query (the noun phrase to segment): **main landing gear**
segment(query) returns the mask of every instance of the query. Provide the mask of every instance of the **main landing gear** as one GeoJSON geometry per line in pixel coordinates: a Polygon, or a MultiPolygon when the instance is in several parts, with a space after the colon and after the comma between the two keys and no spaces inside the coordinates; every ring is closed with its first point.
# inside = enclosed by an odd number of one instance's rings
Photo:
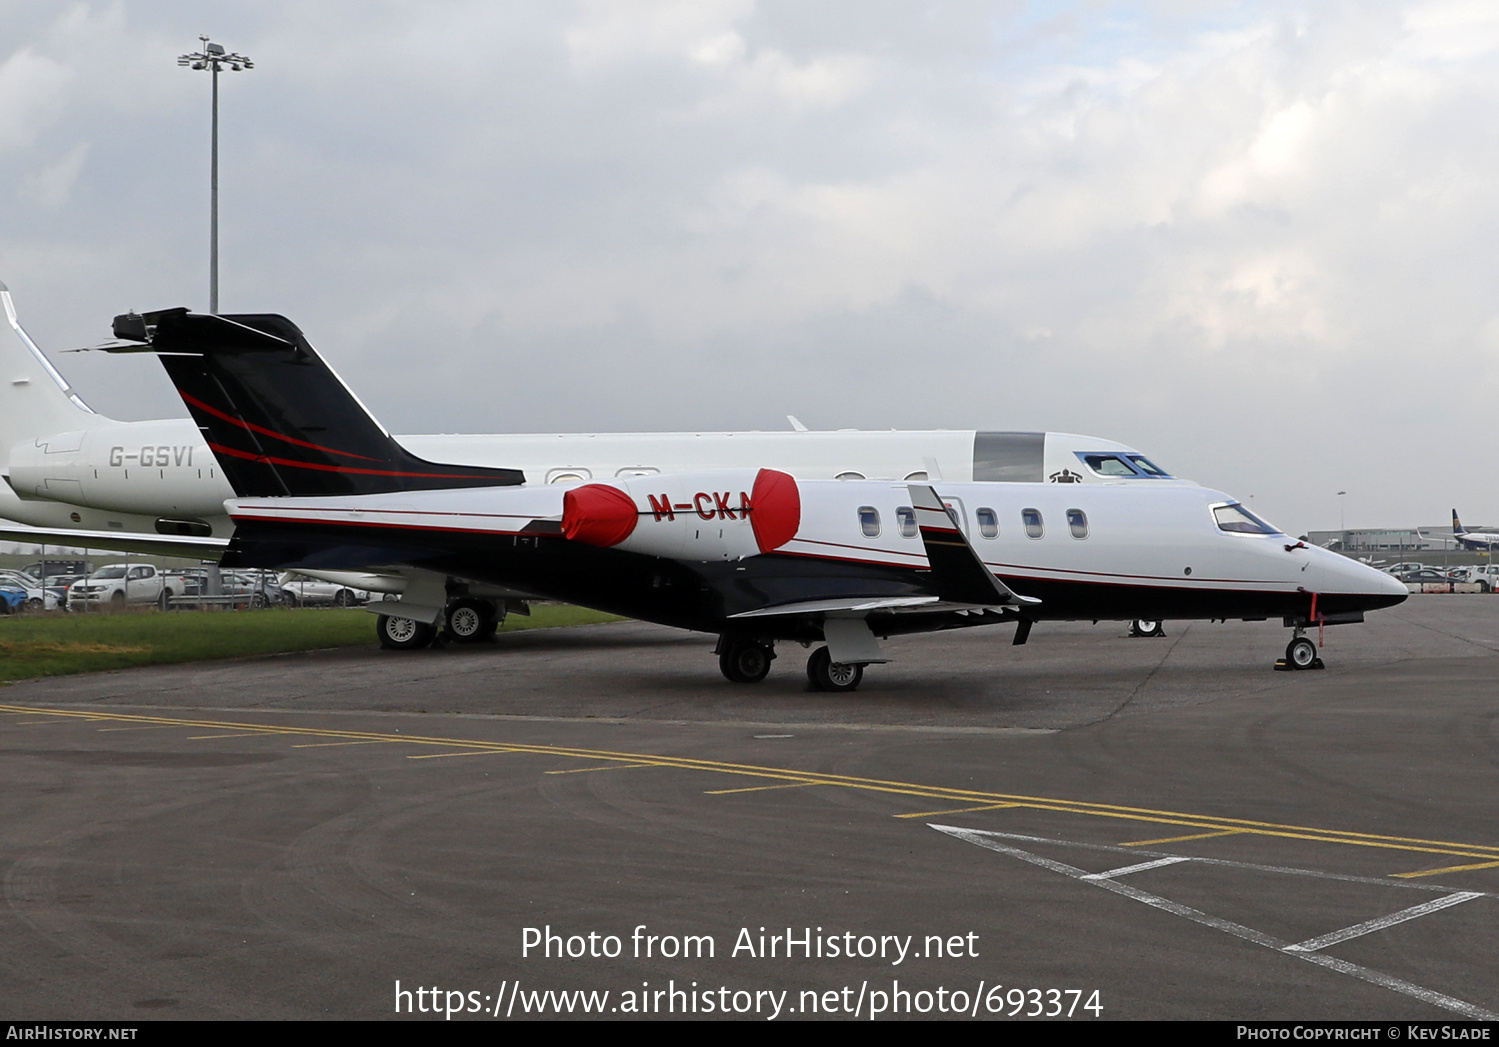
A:
{"type": "Polygon", "coordinates": [[[430,624],[412,619],[379,614],[377,621],[377,636],[381,647],[390,650],[413,650],[428,647],[436,637],[436,628],[430,624]]]}
{"type": "MultiPolygon", "coordinates": [[[[733,637],[721,636],[715,650],[719,657],[720,669],[725,678],[734,683],[758,683],[768,675],[775,654],[773,642],[754,638],[733,637]]],[[[834,663],[828,647],[822,646],[813,651],[807,662],[806,673],[811,686],[816,690],[833,693],[844,693],[854,691],[861,683],[865,667],[861,664],[834,663]]]]}
{"type": "Polygon", "coordinates": [[[854,691],[861,683],[864,670],[863,665],[837,663],[833,662],[828,647],[824,646],[815,650],[809,658],[806,671],[809,682],[816,690],[835,693],[844,693],[854,691]]]}
{"type": "Polygon", "coordinates": [[[435,625],[414,619],[381,614],[377,620],[377,637],[381,647],[390,650],[413,650],[425,648],[440,640],[461,644],[483,643],[494,635],[505,616],[505,609],[493,601],[460,596],[448,602],[444,609],[441,630],[435,625]]]}
{"type": "Polygon", "coordinates": [[[1136,619],[1130,623],[1130,637],[1162,637],[1166,635],[1161,620],[1136,619]]]}
{"type": "Polygon", "coordinates": [[[732,683],[758,683],[767,676],[775,656],[773,643],[756,639],[736,638],[725,636],[720,638],[717,650],[721,672],[732,683]]]}
{"type": "Polygon", "coordinates": [[[1293,637],[1287,646],[1284,658],[1277,661],[1275,667],[1276,671],[1319,670],[1324,668],[1324,664],[1318,653],[1317,644],[1304,634],[1299,626],[1293,630],[1293,637]]]}

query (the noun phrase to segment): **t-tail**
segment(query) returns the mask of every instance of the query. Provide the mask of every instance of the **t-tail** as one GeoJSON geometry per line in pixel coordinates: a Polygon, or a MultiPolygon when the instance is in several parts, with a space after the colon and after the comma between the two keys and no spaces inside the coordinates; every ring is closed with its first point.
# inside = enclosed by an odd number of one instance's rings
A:
{"type": "Polygon", "coordinates": [[[16,338],[0,337],[0,365],[4,384],[0,386],[0,469],[4,466],[10,448],[21,441],[90,428],[104,421],[81,400],[21,325],[8,288],[0,281],[0,306],[16,338]]]}
{"type": "Polygon", "coordinates": [[[211,315],[180,308],[144,314],[125,314],[114,318],[115,352],[155,351],[218,460],[232,488],[240,497],[313,496],[384,493],[413,490],[522,484],[525,478],[519,470],[445,465],[420,460],[398,444],[316,352],[295,324],[276,314],[211,315]]]}

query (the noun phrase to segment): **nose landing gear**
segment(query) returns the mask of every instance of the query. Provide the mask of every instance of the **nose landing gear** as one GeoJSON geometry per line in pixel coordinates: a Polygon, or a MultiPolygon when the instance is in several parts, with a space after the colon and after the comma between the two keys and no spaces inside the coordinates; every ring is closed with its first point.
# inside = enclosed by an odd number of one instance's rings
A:
{"type": "Polygon", "coordinates": [[[1284,658],[1276,662],[1275,669],[1279,671],[1319,670],[1324,668],[1324,664],[1318,653],[1317,644],[1302,633],[1302,629],[1298,626],[1294,629],[1293,636],[1286,649],[1284,658]]]}
{"type": "Polygon", "coordinates": [[[1130,637],[1165,637],[1162,620],[1154,620],[1136,619],[1131,622],[1130,631],[1130,637]]]}

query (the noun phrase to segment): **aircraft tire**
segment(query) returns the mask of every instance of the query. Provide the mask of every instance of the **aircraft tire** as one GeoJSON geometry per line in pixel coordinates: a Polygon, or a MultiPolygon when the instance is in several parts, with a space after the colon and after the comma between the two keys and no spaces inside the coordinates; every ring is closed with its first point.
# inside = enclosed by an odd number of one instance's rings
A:
{"type": "Polygon", "coordinates": [[[728,642],[720,656],[720,669],[725,678],[734,683],[758,683],[768,675],[775,654],[770,646],[751,640],[739,640],[728,642]]]}
{"type": "Polygon", "coordinates": [[[1162,620],[1154,620],[1136,619],[1131,622],[1130,633],[1131,637],[1165,637],[1162,620]]]}
{"type": "Polygon", "coordinates": [[[390,650],[411,650],[424,648],[430,645],[436,637],[436,630],[432,625],[411,619],[379,614],[377,621],[377,635],[381,647],[390,650]]]}
{"type": "Polygon", "coordinates": [[[1315,644],[1309,637],[1298,637],[1291,640],[1286,649],[1285,658],[1286,664],[1293,669],[1302,670],[1314,668],[1317,661],[1317,649],[1315,644]]]}
{"type": "Polygon", "coordinates": [[[815,690],[833,693],[845,693],[855,691],[862,681],[864,666],[856,664],[833,663],[829,649],[825,646],[814,651],[807,661],[807,678],[815,690]]]}
{"type": "Polygon", "coordinates": [[[449,639],[456,643],[467,644],[481,642],[494,633],[491,627],[492,616],[484,602],[471,599],[459,599],[451,602],[446,609],[446,629],[449,639]]]}

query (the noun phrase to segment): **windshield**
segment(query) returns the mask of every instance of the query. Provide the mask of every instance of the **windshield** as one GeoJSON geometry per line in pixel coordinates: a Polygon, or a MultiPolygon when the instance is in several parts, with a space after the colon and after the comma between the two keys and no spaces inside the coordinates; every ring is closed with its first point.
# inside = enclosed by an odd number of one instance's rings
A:
{"type": "Polygon", "coordinates": [[[1132,454],[1128,458],[1138,469],[1149,476],[1157,478],[1170,478],[1170,475],[1142,455],[1132,454]]]}
{"type": "Polygon", "coordinates": [[[1218,526],[1223,531],[1234,533],[1259,534],[1278,534],[1282,533],[1276,528],[1252,514],[1241,505],[1236,503],[1218,506],[1212,510],[1218,526]]]}

